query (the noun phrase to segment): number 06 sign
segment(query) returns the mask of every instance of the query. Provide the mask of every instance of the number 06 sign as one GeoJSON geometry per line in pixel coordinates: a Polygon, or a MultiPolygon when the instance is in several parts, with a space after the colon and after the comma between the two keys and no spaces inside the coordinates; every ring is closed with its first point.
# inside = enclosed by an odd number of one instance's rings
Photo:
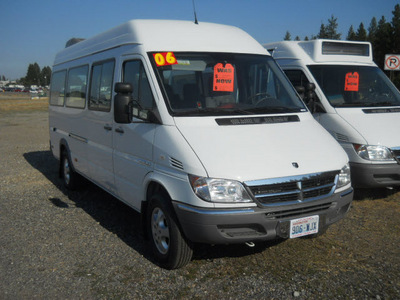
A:
{"type": "Polygon", "coordinates": [[[170,65],[177,64],[177,60],[173,52],[163,52],[161,53],[154,53],[153,56],[157,66],[165,66],[170,65]]]}

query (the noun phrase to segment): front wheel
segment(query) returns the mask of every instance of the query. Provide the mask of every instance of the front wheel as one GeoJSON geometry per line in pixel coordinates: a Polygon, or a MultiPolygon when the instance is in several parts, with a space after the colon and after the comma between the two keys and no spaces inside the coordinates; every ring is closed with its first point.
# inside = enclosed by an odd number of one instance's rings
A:
{"type": "Polygon", "coordinates": [[[168,198],[159,194],[155,194],[151,199],[149,205],[147,222],[149,227],[148,231],[150,244],[154,255],[158,263],[163,267],[167,269],[176,269],[184,266],[191,260],[193,252],[191,244],[182,234],[179,228],[178,223],[168,198]]]}
{"type": "Polygon", "coordinates": [[[79,179],[78,176],[79,176],[73,169],[73,167],[67,151],[65,149],[62,153],[61,164],[61,174],[63,181],[64,184],[68,189],[73,190],[77,188],[79,179]]]}

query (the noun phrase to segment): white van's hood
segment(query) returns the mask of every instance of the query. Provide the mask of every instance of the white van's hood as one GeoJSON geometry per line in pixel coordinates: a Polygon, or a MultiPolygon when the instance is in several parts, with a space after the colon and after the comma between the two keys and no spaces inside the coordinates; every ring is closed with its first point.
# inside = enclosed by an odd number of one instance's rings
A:
{"type": "Polygon", "coordinates": [[[298,175],[335,170],[340,170],[348,160],[347,156],[344,151],[328,132],[323,129],[308,113],[299,114],[300,121],[283,123],[267,124],[235,125],[218,125],[215,117],[181,117],[175,118],[176,125],[202,163],[209,177],[233,179],[242,181],[298,175]],[[298,163],[298,168],[294,167],[294,163],[298,163]]]}
{"type": "MultiPolygon", "coordinates": [[[[381,145],[389,147],[400,147],[400,137],[399,133],[400,125],[400,112],[390,112],[390,108],[337,108],[337,113],[358,132],[359,132],[366,141],[367,144],[374,145],[381,145]],[[366,110],[370,113],[366,113],[362,110],[366,110]]],[[[395,109],[398,110],[399,106],[395,109]]]]}

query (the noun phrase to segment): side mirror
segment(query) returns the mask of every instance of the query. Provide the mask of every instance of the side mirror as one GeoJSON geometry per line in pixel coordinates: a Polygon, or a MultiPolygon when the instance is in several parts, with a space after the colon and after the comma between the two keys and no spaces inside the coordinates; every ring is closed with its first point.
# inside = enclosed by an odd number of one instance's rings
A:
{"type": "Polygon", "coordinates": [[[312,113],[326,113],[326,111],[322,105],[319,101],[316,95],[315,90],[316,87],[314,83],[307,83],[305,87],[305,94],[304,101],[312,113]]]}
{"type": "Polygon", "coordinates": [[[300,96],[302,100],[303,99],[304,101],[305,93],[305,88],[302,86],[295,86],[295,89],[300,96]]]}
{"type": "Polygon", "coordinates": [[[115,84],[114,91],[117,93],[114,98],[114,118],[116,123],[131,123],[132,119],[131,108],[130,110],[133,88],[130,83],[125,83],[119,82],[115,84]]]}

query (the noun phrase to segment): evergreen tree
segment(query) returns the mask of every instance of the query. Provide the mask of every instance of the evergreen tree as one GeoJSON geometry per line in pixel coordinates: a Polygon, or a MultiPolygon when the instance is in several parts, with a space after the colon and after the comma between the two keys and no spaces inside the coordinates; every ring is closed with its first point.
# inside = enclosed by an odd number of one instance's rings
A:
{"type": "Polygon", "coordinates": [[[291,39],[291,35],[288,30],[287,32],[286,30],[286,33],[284,37],[285,42],[286,41],[290,41],[291,39]]]}
{"type": "Polygon", "coordinates": [[[337,26],[338,28],[337,18],[336,18],[332,15],[330,19],[328,21],[328,25],[327,23],[326,30],[327,38],[329,39],[340,40],[341,38],[341,34],[339,33],[337,33],[337,26]]]}
{"type": "Polygon", "coordinates": [[[300,37],[298,36],[296,36],[295,39],[295,41],[300,41],[300,37]]]}
{"type": "Polygon", "coordinates": [[[308,36],[305,36],[304,41],[309,41],[309,40],[308,36]]]}
{"type": "MultiPolygon", "coordinates": [[[[393,15],[391,24],[392,30],[392,38],[393,36],[392,43],[392,49],[391,49],[393,54],[400,54],[400,5],[396,3],[394,10],[392,11],[393,15]]],[[[393,82],[400,90],[400,76],[399,71],[396,71],[394,75],[393,82]]]]}
{"type": "Polygon", "coordinates": [[[317,34],[317,38],[322,39],[328,38],[326,30],[325,25],[322,23],[320,27],[320,30],[318,36],[317,34]]]}
{"type": "Polygon", "coordinates": [[[375,43],[374,41],[373,54],[375,63],[382,69],[384,69],[384,60],[386,54],[391,54],[392,50],[391,43],[392,45],[392,28],[390,24],[386,20],[384,16],[382,16],[378,23],[375,43]]]}
{"type": "Polygon", "coordinates": [[[368,41],[372,43],[372,44],[374,43],[376,39],[376,35],[378,28],[377,21],[375,17],[373,17],[371,21],[370,25],[368,29],[368,41]]]}
{"type": "Polygon", "coordinates": [[[367,33],[365,29],[364,24],[361,22],[357,31],[356,35],[357,41],[367,41],[367,33]]]}
{"type": "Polygon", "coordinates": [[[39,65],[35,62],[34,64],[30,64],[28,67],[27,74],[23,81],[24,81],[26,85],[36,85],[40,86],[40,79],[41,71],[39,65]]]}
{"type": "Polygon", "coordinates": [[[355,31],[354,33],[353,25],[351,25],[348,32],[346,39],[346,40],[351,41],[355,41],[357,38],[355,31]]]}
{"type": "Polygon", "coordinates": [[[393,36],[392,45],[392,50],[394,54],[400,54],[400,5],[398,4],[397,4],[392,12],[393,14],[392,22],[391,23],[393,36]]]}
{"type": "Polygon", "coordinates": [[[51,69],[48,65],[41,70],[40,76],[41,80],[41,84],[44,86],[49,85],[51,77],[51,69]]]}

